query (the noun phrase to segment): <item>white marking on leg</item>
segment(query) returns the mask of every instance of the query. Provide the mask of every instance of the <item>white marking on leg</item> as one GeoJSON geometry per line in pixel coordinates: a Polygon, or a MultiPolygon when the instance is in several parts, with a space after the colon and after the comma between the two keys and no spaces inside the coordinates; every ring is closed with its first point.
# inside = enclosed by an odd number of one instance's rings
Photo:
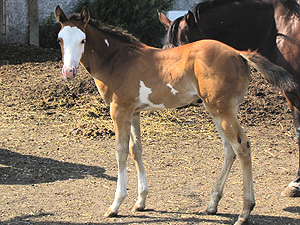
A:
{"type": "Polygon", "coordinates": [[[126,196],[126,167],[123,171],[118,174],[117,188],[116,190],[115,197],[114,201],[110,207],[110,208],[113,212],[117,212],[121,204],[125,198],[126,196]]]}
{"type": "Polygon", "coordinates": [[[210,202],[206,210],[209,214],[216,214],[218,205],[219,202],[222,197],[223,196],[218,193],[219,192],[214,192],[214,190],[211,195],[210,202]]]}
{"type": "Polygon", "coordinates": [[[140,126],[140,114],[136,114],[133,118],[131,128],[130,143],[130,147],[131,155],[135,163],[138,175],[138,199],[133,209],[133,211],[143,210],[145,207],[145,203],[148,192],[148,186],[147,182],[144,168],[142,158],[142,147],[141,143],[140,126]]]}
{"type": "Polygon", "coordinates": [[[165,107],[165,105],[163,104],[153,104],[149,99],[149,97],[152,92],[151,88],[146,87],[143,81],[140,81],[140,88],[139,92],[138,103],[136,107],[137,108],[142,105],[144,104],[149,105],[143,109],[146,109],[144,110],[153,109],[164,109],[165,107]]]}
{"type": "Polygon", "coordinates": [[[145,202],[148,192],[148,186],[145,173],[144,171],[142,172],[138,171],[138,195],[139,193],[138,199],[136,203],[137,206],[143,208],[145,207],[145,202]]]}
{"type": "Polygon", "coordinates": [[[175,95],[179,92],[178,91],[174,89],[170,83],[168,83],[167,86],[171,88],[171,91],[173,95],[175,95]]]}
{"type": "MultiPolygon", "coordinates": [[[[117,213],[119,208],[126,196],[126,173],[127,173],[126,169],[126,165],[127,155],[123,155],[121,152],[120,154],[117,150],[116,154],[116,158],[118,163],[118,173],[117,186],[114,200],[110,208],[113,211],[111,212],[117,213]]],[[[122,149],[118,143],[116,149],[122,149]]]]}
{"type": "Polygon", "coordinates": [[[143,172],[144,173],[139,173],[138,175],[139,183],[138,187],[141,194],[144,190],[148,190],[148,186],[145,173],[143,172]]]}
{"type": "Polygon", "coordinates": [[[110,45],[107,39],[104,40],[104,41],[108,48],[110,45]]]}

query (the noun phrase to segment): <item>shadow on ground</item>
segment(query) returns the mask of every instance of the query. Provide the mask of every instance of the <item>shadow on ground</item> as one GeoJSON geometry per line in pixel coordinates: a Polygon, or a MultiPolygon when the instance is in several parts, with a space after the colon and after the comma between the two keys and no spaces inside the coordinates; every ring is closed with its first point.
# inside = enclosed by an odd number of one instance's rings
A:
{"type": "MultiPolygon", "coordinates": [[[[201,224],[201,223],[218,224],[233,224],[237,220],[238,216],[237,214],[216,214],[220,219],[204,219],[205,215],[203,213],[195,214],[191,213],[173,212],[159,211],[151,210],[149,211],[155,212],[162,215],[148,216],[146,215],[148,211],[146,211],[137,215],[119,216],[120,220],[116,220],[110,221],[109,220],[102,223],[72,223],[65,221],[49,221],[48,218],[55,215],[51,213],[42,213],[34,215],[28,215],[24,216],[16,217],[8,221],[2,221],[6,224],[12,224],[10,225],[19,224],[48,225],[48,224],[55,225],[82,225],[87,224],[94,225],[117,224],[117,225],[138,224],[145,224],[167,223],[165,224],[174,223],[201,224]],[[42,222],[35,222],[34,219],[41,219],[42,217],[46,217],[48,221],[42,222]],[[185,218],[174,218],[173,213],[180,215],[185,215],[185,218]],[[125,218],[130,216],[130,221],[126,222],[122,222],[121,218],[125,218]],[[166,214],[173,214],[166,217],[165,213],[166,214]],[[195,218],[200,216],[203,218],[195,218]],[[133,221],[135,217],[137,221],[133,221]],[[225,218],[227,219],[222,219],[222,217],[225,218]]],[[[289,224],[292,225],[300,224],[300,219],[296,219],[287,217],[271,216],[255,215],[251,215],[250,218],[249,224],[270,225],[270,224],[275,225],[289,224]]],[[[300,208],[298,207],[292,207],[295,208],[300,208]]]]}
{"type": "Polygon", "coordinates": [[[5,149],[0,149],[0,184],[5,185],[12,185],[19,184],[23,185],[43,183],[52,182],[60,180],[77,179],[82,179],[89,175],[99,178],[103,178],[115,181],[116,177],[112,177],[105,174],[106,169],[96,166],[87,166],[82,164],[78,164],[65,162],[54,160],[50,158],[44,158],[28,155],[24,155],[5,149]]]}

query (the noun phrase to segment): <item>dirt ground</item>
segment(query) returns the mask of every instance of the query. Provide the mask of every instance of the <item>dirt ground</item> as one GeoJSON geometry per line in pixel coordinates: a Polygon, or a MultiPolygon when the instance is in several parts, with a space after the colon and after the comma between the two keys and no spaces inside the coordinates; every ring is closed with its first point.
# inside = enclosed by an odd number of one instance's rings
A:
{"type": "MultiPolygon", "coordinates": [[[[242,193],[241,172],[239,162],[235,162],[226,185],[223,198],[220,203],[218,214],[213,216],[203,214],[209,201],[211,190],[223,162],[223,152],[221,142],[210,117],[200,103],[186,108],[142,113],[142,130],[144,153],[144,161],[150,191],[147,201],[147,211],[132,214],[131,209],[137,197],[137,180],[133,160],[128,159],[128,196],[121,207],[117,218],[103,218],[104,213],[113,201],[116,184],[117,171],[114,147],[114,134],[112,122],[109,116],[109,108],[104,105],[96,90],[92,80],[83,67],[79,67],[79,73],[74,82],[69,83],[62,80],[61,73],[62,65],[60,51],[25,46],[9,45],[0,45],[0,218],[1,224],[34,224],[39,225],[52,224],[56,225],[103,224],[233,224],[242,208],[242,193]]],[[[251,141],[256,205],[250,217],[250,223],[266,225],[300,224],[300,198],[287,198],[280,195],[286,185],[296,177],[298,155],[291,117],[287,104],[278,89],[270,87],[258,74],[253,73],[252,79],[248,94],[240,108],[239,118],[251,141]]]]}

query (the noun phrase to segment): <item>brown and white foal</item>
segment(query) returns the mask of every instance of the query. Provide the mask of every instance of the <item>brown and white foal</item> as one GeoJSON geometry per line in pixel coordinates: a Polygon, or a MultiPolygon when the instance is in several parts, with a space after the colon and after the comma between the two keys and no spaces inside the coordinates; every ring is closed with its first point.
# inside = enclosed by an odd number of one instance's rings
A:
{"type": "Polygon", "coordinates": [[[250,143],[237,119],[237,109],[247,90],[250,77],[249,67],[248,63],[253,65],[264,74],[268,81],[276,85],[275,79],[286,79],[285,86],[279,87],[285,90],[291,89],[295,86],[290,75],[283,69],[272,64],[255,52],[240,52],[220,42],[209,40],[205,40],[175,48],[164,50],[150,47],[141,43],[132,36],[116,30],[97,25],[95,21],[91,20],[88,11],[85,7],[80,14],[73,14],[67,17],[58,5],[55,11],[57,21],[61,23],[62,27],[58,35],[60,41],[64,64],[62,72],[66,79],[72,80],[76,74],[76,69],[80,61],[94,79],[100,93],[103,98],[110,107],[110,112],[114,123],[116,135],[116,155],[118,166],[118,178],[115,199],[104,216],[116,216],[119,208],[126,195],[126,163],[129,152],[135,162],[138,175],[138,199],[133,209],[135,211],[144,210],[148,187],[142,160],[142,151],[140,131],[140,112],[144,110],[153,110],[183,106],[201,98],[205,106],[212,116],[223,141],[225,156],[223,167],[212,192],[211,199],[206,212],[214,215],[217,211],[217,206],[222,196],[224,185],[231,167],[237,155],[242,166],[244,199],[243,210],[236,224],[242,224],[246,222],[255,204],[253,187],[251,157],[250,143]]]}

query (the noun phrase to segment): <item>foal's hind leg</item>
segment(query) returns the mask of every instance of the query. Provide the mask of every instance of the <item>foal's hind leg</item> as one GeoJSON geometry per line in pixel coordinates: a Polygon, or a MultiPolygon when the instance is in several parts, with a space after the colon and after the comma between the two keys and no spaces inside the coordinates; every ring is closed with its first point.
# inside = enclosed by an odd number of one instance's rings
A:
{"type": "Polygon", "coordinates": [[[233,150],[231,145],[226,138],[220,128],[218,123],[215,122],[217,128],[222,139],[224,150],[224,162],[221,171],[213,188],[211,196],[210,202],[205,212],[205,213],[210,214],[216,214],[219,201],[220,201],[223,195],[224,186],[231,168],[236,158],[236,155],[233,150]]]}
{"type": "Polygon", "coordinates": [[[235,113],[219,114],[219,115],[214,117],[218,127],[232,147],[234,152],[237,156],[239,158],[242,169],[243,179],[243,186],[244,194],[243,209],[240,215],[238,221],[234,224],[237,225],[246,224],[248,220],[250,214],[255,204],[253,185],[252,171],[251,152],[250,143],[247,137],[238,122],[235,113]]]}
{"type": "Polygon", "coordinates": [[[148,186],[142,159],[142,147],[141,143],[140,126],[140,113],[136,113],[133,118],[131,128],[130,140],[129,149],[132,157],[135,163],[138,175],[138,199],[134,206],[132,210],[133,212],[138,211],[143,211],[145,208],[145,203],[148,192],[148,186]]]}

